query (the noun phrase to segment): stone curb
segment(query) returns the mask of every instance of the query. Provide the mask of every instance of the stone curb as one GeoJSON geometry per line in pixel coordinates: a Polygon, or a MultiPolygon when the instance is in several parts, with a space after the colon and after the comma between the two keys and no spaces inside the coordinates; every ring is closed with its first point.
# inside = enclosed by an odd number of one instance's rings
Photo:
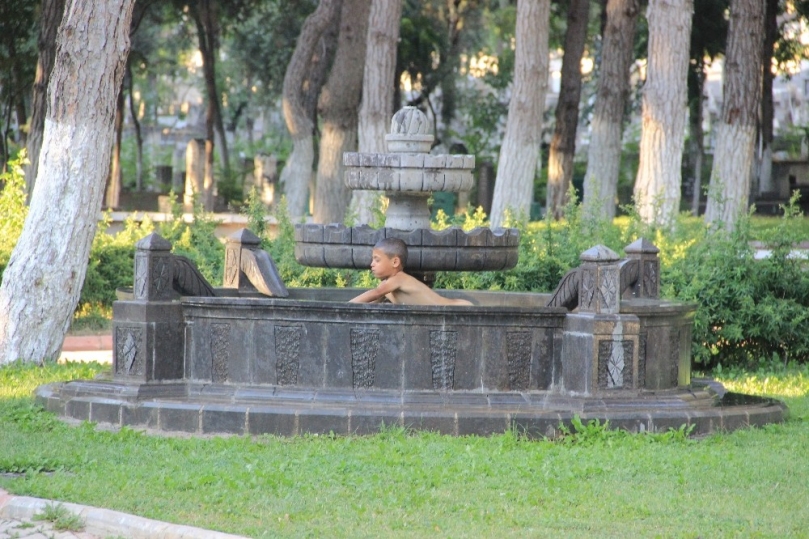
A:
{"type": "Polygon", "coordinates": [[[83,520],[85,524],[84,532],[102,537],[111,536],[122,536],[134,539],[159,537],[163,539],[244,539],[244,537],[190,526],[173,524],[149,519],[111,510],[63,502],[56,502],[32,497],[16,496],[0,489],[0,518],[19,520],[27,520],[42,512],[50,505],[60,505],[83,520]]]}

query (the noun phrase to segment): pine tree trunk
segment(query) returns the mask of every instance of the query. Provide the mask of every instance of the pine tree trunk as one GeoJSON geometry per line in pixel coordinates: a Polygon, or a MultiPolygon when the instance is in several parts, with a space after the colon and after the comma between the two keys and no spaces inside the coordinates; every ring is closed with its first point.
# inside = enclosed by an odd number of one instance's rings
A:
{"type": "Polygon", "coordinates": [[[647,15],[649,30],[647,77],[644,86],[642,128],[639,167],[634,190],[635,205],[642,221],[666,227],[672,226],[680,207],[682,177],[681,170],[687,112],[687,80],[689,60],[689,44],[694,0],[651,0],[647,15]]]}
{"type": "Polygon", "coordinates": [[[330,75],[320,97],[320,104],[322,123],[314,205],[314,221],[321,223],[342,222],[352,194],[346,186],[343,177],[343,152],[357,150],[358,110],[362,93],[363,66],[365,61],[366,39],[371,0],[343,0],[338,44],[330,75]]]}
{"type": "Polygon", "coordinates": [[[492,227],[500,227],[507,212],[512,212],[516,216],[528,216],[533,195],[533,184],[540,153],[542,118],[544,109],[548,75],[548,31],[550,7],[550,0],[519,0],[517,6],[516,47],[513,88],[509,106],[506,128],[499,157],[491,215],[492,227]]]}
{"type": "MultiPolygon", "coordinates": [[[[285,121],[293,142],[293,149],[281,173],[280,182],[283,187],[290,216],[296,221],[307,212],[308,200],[307,193],[312,174],[314,158],[313,137],[315,126],[313,111],[307,109],[306,89],[308,85],[310,95],[313,90],[311,76],[313,66],[326,52],[318,47],[322,38],[334,21],[339,19],[342,0],[321,0],[317,8],[305,21],[286,71],[284,80],[282,106],[285,121]]],[[[321,88],[317,84],[317,92],[321,88]]]]}
{"type": "MultiPolygon", "coordinates": [[[[359,152],[386,152],[385,135],[389,133],[390,122],[394,112],[394,88],[399,85],[395,78],[397,51],[397,43],[399,38],[402,9],[402,0],[373,0],[370,10],[366,46],[366,60],[364,66],[362,99],[359,117],[359,152]]],[[[373,191],[358,191],[352,193],[351,209],[356,215],[357,224],[371,222],[373,215],[373,207],[378,193],[373,191]]]]}
{"type": "Polygon", "coordinates": [[[761,0],[732,0],[724,72],[722,113],[717,126],[717,138],[705,217],[706,223],[721,224],[729,230],[734,228],[740,216],[747,211],[761,88],[762,51],[765,5],[761,0]]]}
{"type": "Polygon", "coordinates": [[[65,0],[43,0],[41,9],[40,30],[38,40],[39,56],[36,71],[31,104],[31,116],[27,144],[27,151],[30,162],[25,171],[29,201],[36,179],[45,119],[47,112],[47,91],[56,51],[56,34],[64,12],[65,0]]]}
{"type": "Polygon", "coordinates": [[[109,0],[103,3],[69,0],[58,32],[56,57],[48,94],[48,114],[45,123],[39,170],[40,181],[36,182],[28,215],[20,238],[11,256],[0,287],[0,365],[17,360],[32,362],[56,359],[79,298],[86,271],[90,249],[95,232],[109,166],[117,92],[120,88],[129,47],[129,30],[134,0],[109,0]]]}
{"type": "Polygon", "coordinates": [[[567,199],[567,195],[572,179],[582,80],[581,69],[581,60],[586,42],[589,13],[589,0],[571,0],[568,13],[559,97],[555,115],[556,123],[549,154],[547,195],[546,202],[546,211],[556,219],[562,218],[567,199]]]}
{"type": "Polygon", "coordinates": [[[602,59],[599,69],[596,102],[591,125],[587,170],[583,188],[583,202],[603,219],[612,219],[615,215],[621,158],[624,115],[630,90],[629,77],[632,63],[635,29],[640,6],[640,0],[607,0],[606,11],[606,22],[603,33],[602,59]]]}

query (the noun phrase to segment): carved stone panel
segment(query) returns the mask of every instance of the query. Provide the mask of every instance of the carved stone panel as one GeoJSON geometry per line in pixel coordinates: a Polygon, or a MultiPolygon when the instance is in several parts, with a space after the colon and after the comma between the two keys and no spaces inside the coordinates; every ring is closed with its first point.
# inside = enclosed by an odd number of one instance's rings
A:
{"type": "Polygon", "coordinates": [[[642,282],[642,297],[651,298],[657,298],[659,293],[659,262],[657,259],[643,261],[642,282]]]}
{"type": "Polygon", "coordinates": [[[669,363],[670,367],[669,376],[669,387],[677,387],[679,380],[679,368],[680,346],[680,330],[672,328],[669,337],[669,363]]]}
{"type": "Polygon", "coordinates": [[[148,294],[149,277],[148,272],[148,259],[146,254],[136,253],[134,263],[134,295],[136,299],[148,299],[148,294]]]}
{"type": "Polygon", "coordinates": [[[168,257],[164,256],[153,256],[152,278],[153,298],[164,298],[169,292],[171,285],[171,263],[168,257]]]}
{"type": "Polygon", "coordinates": [[[143,328],[123,326],[125,327],[116,327],[116,333],[115,337],[116,345],[116,358],[115,375],[140,376],[144,376],[144,355],[143,328]]]}
{"type": "Polygon", "coordinates": [[[453,331],[434,330],[430,332],[430,353],[432,372],[433,385],[434,389],[443,390],[452,390],[454,386],[454,375],[457,350],[457,332],[453,331]]]}
{"type": "Polygon", "coordinates": [[[597,309],[596,298],[597,274],[596,269],[587,269],[581,268],[580,295],[579,307],[580,311],[588,311],[593,312],[597,309]]]}
{"type": "Polygon", "coordinates": [[[619,309],[619,275],[616,266],[601,269],[601,279],[599,284],[600,304],[600,312],[618,313],[619,309]]]}
{"type": "Polygon", "coordinates": [[[239,284],[238,280],[240,268],[239,254],[240,246],[238,245],[227,245],[225,253],[225,266],[223,283],[223,287],[228,288],[238,288],[239,284]]]}
{"type": "Polygon", "coordinates": [[[638,369],[638,387],[643,388],[645,387],[646,382],[647,346],[647,331],[643,330],[639,336],[639,346],[638,369]]]}
{"type": "Polygon", "coordinates": [[[376,359],[379,348],[379,331],[375,329],[351,329],[350,334],[350,343],[352,359],[353,385],[355,389],[360,388],[365,389],[373,387],[374,383],[374,374],[376,359]]]}
{"type": "Polygon", "coordinates": [[[507,337],[508,390],[525,390],[529,388],[532,344],[531,333],[526,331],[508,332],[507,337]]]}
{"type": "Polygon", "coordinates": [[[614,389],[632,386],[632,363],[634,348],[633,340],[601,340],[598,344],[598,387],[604,389],[614,389]]]}
{"type": "Polygon", "coordinates": [[[228,381],[228,366],[230,359],[230,324],[211,324],[211,343],[210,343],[212,358],[212,381],[215,383],[222,383],[228,381]]]}
{"type": "Polygon", "coordinates": [[[302,327],[298,326],[275,326],[276,376],[278,385],[293,385],[297,383],[300,359],[300,346],[302,334],[302,327]]]}

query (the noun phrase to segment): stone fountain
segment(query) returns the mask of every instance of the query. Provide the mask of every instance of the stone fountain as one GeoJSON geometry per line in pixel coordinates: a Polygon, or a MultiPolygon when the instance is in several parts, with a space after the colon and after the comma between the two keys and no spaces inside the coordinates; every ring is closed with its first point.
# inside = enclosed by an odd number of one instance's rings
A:
{"type": "MultiPolygon", "coordinates": [[[[348,303],[358,289],[287,289],[255,235],[245,229],[227,238],[223,287],[213,289],[187,260],[170,253],[171,244],[153,233],[136,244],[134,292],[114,304],[112,375],[107,379],[50,384],[37,389],[36,400],[62,417],[125,426],[195,434],[295,434],[308,433],[362,434],[376,432],[382,424],[433,430],[452,435],[499,433],[513,428],[530,436],[554,436],[575,417],[608,421],[612,427],[634,431],[661,431],[686,425],[696,434],[783,421],[787,408],[779,401],[728,393],[716,382],[692,379],[690,348],[695,305],[659,299],[659,249],[642,238],[625,248],[625,259],[601,245],[581,253],[581,265],[567,274],[553,294],[441,290],[442,295],[470,299],[476,306],[417,306],[348,303]]],[[[307,225],[298,228],[297,258],[303,263],[331,267],[367,268],[373,243],[385,236],[401,237],[417,255],[416,271],[502,269],[516,265],[517,231],[492,230],[433,232],[425,220],[426,192],[470,188],[472,156],[430,156],[418,114],[409,111],[394,118],[388,154],[346,154],[347,182],[354,187],[384,189],[395,210],[384,228],[307,225]]]]}
{"type": "Polygon", "coordinates": [[[385,137],[389,153],[344,153],[346,185],[352,189],[383,191],[389,200],[384,228],[374,229],[368,226],[348,227],[338,224],[309,224],[296,226],[296,260],[303,265],[319,267],[368,269],[371,261],[371,247],[385,237],[401,238],[408,246],[408,272],[423,275],[428,282],[434,271],[495,271],[511,269],[517,264],[519,233],[518,229],[479,227],[467,232],[458,227],[437,231],[431,230],[428,197],[434,192],[468,192],[473,186],[474,155],[432,155],[428,153],[435,137],[427,132],[430,125],[425,115],[416,107],[405,107],[395,114],[391,123],[391,133],[385,137]]]}

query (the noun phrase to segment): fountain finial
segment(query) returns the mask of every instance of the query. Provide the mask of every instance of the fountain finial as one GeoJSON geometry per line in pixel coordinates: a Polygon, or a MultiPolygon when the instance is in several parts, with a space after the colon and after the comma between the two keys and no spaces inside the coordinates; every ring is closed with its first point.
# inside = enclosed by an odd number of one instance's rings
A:
{"type": "Polygon", "coordinates": [[[431,125],[426,115],[418,107],[406,106],[396,112],[393,116],[391,122],[390,134],[386,135],[387,148],[390,153],[429,153],[435,137],[430,133],[431,125]]]}

